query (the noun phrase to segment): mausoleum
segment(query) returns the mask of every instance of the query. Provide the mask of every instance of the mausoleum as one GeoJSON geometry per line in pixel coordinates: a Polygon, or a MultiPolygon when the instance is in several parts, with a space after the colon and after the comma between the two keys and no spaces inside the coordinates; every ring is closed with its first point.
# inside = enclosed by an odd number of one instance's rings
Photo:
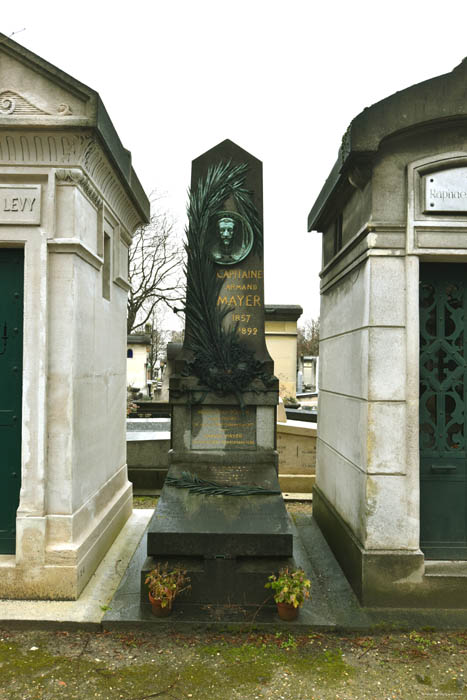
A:
{"type": "Polygon", "coordinates": [[[321,278],[320,382],[316,486],[313,499],[314,516],[363,604],[465,607],[467,590],[467,447],[466,442],[467,276],[467,59],[451,72],[405,89],[364,110],[353,120],[343,138],[338,159],[309,214],[309,229],[323,232],[323,254],[321,278]]]}
{"type": "Polygon", "coordinates": [[[265,335],[267,348],[274,361],[275,373],[279,381],[279,391],[281,396],[295,397],[297,389],[296,383],[297,371],[297,322],[303,312],[302,306],[294,305],[270,304],[265,306],[265,335]]]}
{"type": "Polygon", "coordinates": [[[127,259],[133,230],[148,220],[149,204],[131,164],[131,154],[123,147],[98,94],[13,41],[0,34],[0,421],[2,493],[0,503],[0,598],[76,599],[132,511],[132,489],[127,477],[125,434],[127,259]]]}

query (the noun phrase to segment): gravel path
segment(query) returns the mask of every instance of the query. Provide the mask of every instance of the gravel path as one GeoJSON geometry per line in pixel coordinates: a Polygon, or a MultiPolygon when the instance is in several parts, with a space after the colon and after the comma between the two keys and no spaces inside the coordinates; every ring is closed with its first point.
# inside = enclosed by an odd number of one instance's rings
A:
{"type": "Polygon", "coordinates": [[[239,635],[226,634],[164,635],[36,631],[0,631],[0,700],[49,700],[64,699],[140,700],[152,698],[192,699],[281,700],[361,700],[368,698],[372,700],[467,697],[464,674],[467,651],[467,633],[412,632],[343,637],[330,634],[292,635],[288,633],[239,635]]]}
{"type": "MultiPolygon", "coordinates": [[[[428,629],[401,633],[377,628],[372,635],[294,634],[288,632],[239,634],[226,631],[191,634],[132,632],[41,631],[0,629],[0,700],[52,700],[62,699],[142,700],[159,699],[228,700],[417,700],[427,698],[467,698],[467,667],[467,631],[443,633],[428,629]]],[[[294,515],[311,513],[311,503],[288,502],[287,509],[294,515]]],[[[155,499],[135,499],[135,507],[154,507],[155,499]]]]}

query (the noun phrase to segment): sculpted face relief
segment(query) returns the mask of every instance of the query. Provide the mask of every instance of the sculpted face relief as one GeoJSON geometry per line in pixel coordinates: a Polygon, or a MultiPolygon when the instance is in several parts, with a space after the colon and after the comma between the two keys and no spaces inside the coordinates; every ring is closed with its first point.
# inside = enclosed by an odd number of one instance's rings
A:
{"type": "Polygon", "coordinates": [[[212,258],[217,264],[226,265],[232,265],[240,262],[246,258],[252,249],[253,241],[253,235],[251,227],[246,219],[237,212],[222,211],[214,219],[211,225],[211,254],[212,258]]]}
{"type": "Polygon", "coordinates": [[[233,219],[224,217],[218,221],[219,235],[221,239],[225,253],[228,254],[231,252],[232,242],[234,231],[235,223],[233,219]]]}

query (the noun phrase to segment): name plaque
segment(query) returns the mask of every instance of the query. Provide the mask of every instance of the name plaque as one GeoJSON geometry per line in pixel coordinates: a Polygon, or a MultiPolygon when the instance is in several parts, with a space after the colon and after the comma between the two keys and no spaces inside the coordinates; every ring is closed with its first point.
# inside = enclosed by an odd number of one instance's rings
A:
{"type": "Polygon", "coordinates": [[[467,213],[467,167],[461,167],[441,171],[425,176],[425,204],[424,213],[435,213],[440,212],[445,213],[456,212],[467,213]]]}
{"type": "Polygon", "coordinates": [[[0,185],[0,224],[21,225],[39,225],[41,212],[41,185],[0,185]]]}
{"type": "Polygon", "coordinates": [[[192,408],[191,417],[191,448],[203,450],[235,450],[256,449],[256,409],[252,407],[245,408],[244,414],[238,407],[197,406],[192,408]]]}

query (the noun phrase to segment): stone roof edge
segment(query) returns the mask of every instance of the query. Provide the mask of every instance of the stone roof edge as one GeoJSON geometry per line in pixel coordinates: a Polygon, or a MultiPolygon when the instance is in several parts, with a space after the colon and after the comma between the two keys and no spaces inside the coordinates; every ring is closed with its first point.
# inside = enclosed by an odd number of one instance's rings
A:
{"type": "Polygon", "coordinates": [[[265,304],[265,321],[297,321],[303,313],[303,308],[298,305],[276,305],[265,304]]]}
{"type": "MultiPolygon", "coordinates": [[[[449,73],[434,77],[403,89],[366,108],[353,119],[343,137],[337,159],[308,216],[308,231],[318,230],[327,207],[336,192],[347,187],[347,180],[352,178],[351,169],[356,166],[359,178],[366,169],[368,179],[370,172],[368,164],[384,139],[398,132],[439,121],[445,121],[460,117],[467,118],[467,103],[463,94],[464,84],[467,79],[467,57],[449,73]],[[432,90],[444,96],[442,100],[427,100],[427,96],[432,90]],[[464,72],[464,79],[458,80],[458,75],[464,72]],[[449,109],[449,91],[452,103],[449,109]],[[457,86],[459,94],[455,94],[457,86]],[[441,88],[442,83],[446,84],[441,88]]],[[[350,186],[356,186],[355,181],[350,186]]]]}
{"type": "Polygon", "coordinates": [[[148,334],[129,334],[131,335],[127,335],[127,344],[150,344],[151,340],[150,335],[148,334]]]}
{"type": "MultiPolygon", "coordinates": [[[[131,164],[131,152],[123,146],[98,92],[87,86],[5,35],[0,32],[0,44],[3,50],[24,63],[33,65],[35,69],[72,92],[89,101],[92,106],[91,115],[86,118],[60,115],[56,117],[41,117],[40,126],[58,126],[62,128],[81,126],[88,126],[96,131],[108,155],[120,176],[121,180],[141,218],[143,223],[148,223],[150,216],[150,203],[131,164]]],[[[1,118],[0,123],[10,127],[32,126],[30,120],[26,119],[24,125],[21,119],[16,118],[1,118]]]]}

